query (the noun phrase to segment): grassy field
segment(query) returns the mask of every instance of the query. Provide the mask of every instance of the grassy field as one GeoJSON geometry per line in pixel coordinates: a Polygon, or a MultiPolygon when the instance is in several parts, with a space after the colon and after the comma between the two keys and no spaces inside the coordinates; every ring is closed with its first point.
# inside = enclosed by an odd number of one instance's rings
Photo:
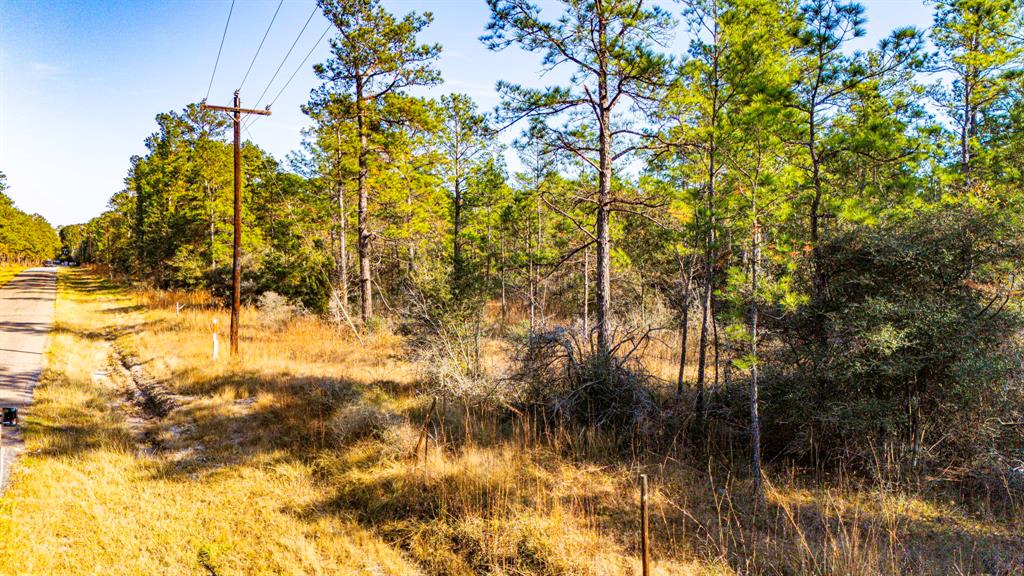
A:
{"type": "Polygon", "coordinates": [[[28,268],[27,266],[11,264],[0,264],[0,286],[7,284],[12,279],[20,273],[28,268]]]}
{"type": "Polygon", "coordinates": [[[426,453],[418,448],[430,402],[416,393],[419,374],[401,338],[386,333],[356,339],[312,317],[280,322],[248,309],[243,314],[243,359],[211,361],[211,324],[215,318],[224,333],[229,318],[196,295],[126,291],[81,270],[61,270],[56,325],[34,406],[25,419],[27,449],[8,492],[0,500],[0,574],[217,574],[639,574],[636,474],[651,475],[651,524],[655,574],[1017,574],[1022,565],[1023,521],[942,497],[892,489],[857,488],[848,480],[816,485],[776,469],[764,505],[751,500],[747,483],[713,469],[699,471],[671,458],[626,461],[598,448],[570,458],[563,444],[515,434],[501,417],[444,404],[440,421],[429,429],[426,453]],[[132,379],[120,362],[129,357],[168,394],[174,407],[165,413],[131,400],[132,379]]]}

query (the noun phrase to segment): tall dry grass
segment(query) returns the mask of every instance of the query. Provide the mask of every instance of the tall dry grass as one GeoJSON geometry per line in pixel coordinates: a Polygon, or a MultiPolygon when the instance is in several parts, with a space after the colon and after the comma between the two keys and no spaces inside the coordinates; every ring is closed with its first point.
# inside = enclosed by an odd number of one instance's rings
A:
{"type": "MultiPolygon", "coordinates": [[[[228,431],[277,433],[246,422],[241,406],[226,401],[225,393],[202,396],[165,421],[147,421],[127,402],[125,387],[111,364],[113,346],[130,341],[147,342],[148,336],[174,331],[174,308],[150,315],[135,297],[77,269],[60,271],[56,326],[48,345],[46,364],[33,404],[23,417],[27,451],[19,460],[12,484],[0,500],[0,574],[20,575],[365,574],[416,574],[420,569],[386,541],[346,517],[309,518],[302,512],[318,506],[324,495],[311,463],[273,445],[248,446],[236,443],[228,431]]],[[[165,355],[175,365],[174,346],[165,355]]]]}
{"type": "Polygon", "coordinates": [[[84,270],[62,271],[57,331],[51,341],[44,378],[25,429],[30,448],[11,490],[0,502],[0,573],[37,574],[639,574],[637,473],[650,474],[654,574],[1021,574],[1022,521],[977,514],[961,503],[904,489],[859,486],[850,479],[810,479],[794,471],[774,470],[764,502],[751,497],[748,482],[731,474],[727,461],[696,469],[681,455],[621,456],[606,430],[540,430],[494,408],[423,397],[419,368],[402,338],[385,332],[360,336],[315,318],[267,319],[256,309],[243,310],[242,357],[211,360],[212,320],[226,336],[228,316],[200,293],[130,292],[104,283],[84,270]],[[125,399],[127,385],[110,365],[114,347],[132,356],[178,399],[178,407],[163,418],[148,417],[125,399]]]}

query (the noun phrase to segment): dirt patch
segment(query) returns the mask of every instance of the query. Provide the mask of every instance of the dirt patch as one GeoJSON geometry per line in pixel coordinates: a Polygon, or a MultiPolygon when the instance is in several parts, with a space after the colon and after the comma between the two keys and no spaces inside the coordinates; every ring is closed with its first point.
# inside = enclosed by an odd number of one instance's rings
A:
{"type": "Polygon", "coordinates": [[[191,425],[176,417],[170,423],[171,417],[179,408],[193,401],[192,397],[172,393],[162,381],[149,374],[142,362],[135,356],[124,351],[115,345],[111,353],[111,375],[123,386],[125,402],[121,405],[126,414],[126,422],[141,446],[140,453],[147,455],[174,450],[177,439],[189,431],[191,425]]]}
{"type": "Polygon", "coordinates": [[[146,370],[138,358],[119,349],[115,346],[113,354],[115,364],[121,367],[128,374],[130,400],[149,418],[164,418],[177,408],[186,403],[189,399],[183,396],[174,394],[158,379],[151,376],[146,370]]]}

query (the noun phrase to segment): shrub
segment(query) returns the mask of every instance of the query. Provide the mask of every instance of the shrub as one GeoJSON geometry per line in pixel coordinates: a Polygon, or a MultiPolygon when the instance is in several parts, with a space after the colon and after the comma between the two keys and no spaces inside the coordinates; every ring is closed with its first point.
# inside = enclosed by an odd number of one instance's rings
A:
{"type": "Polygon", "coordinates": [[[434,396],[447,397],[474,404],[484,403],[501,404],[508,402],[508,383],[485,370],[481,362],[484,334],[483,301],[469,292],[468,288],[453,288],[447,276],[434,275],[427,272],[419,272],[408,290],[406,316],[411,322],[406,327],[415,340],[414,355],[425,376],[426,392],[434,396]]]}
{"type": "Polygon", "coordinates": [[[517,355],[519,364],[513,379],[517,384],[517,401],[524,409],[535,409],[558,422],[586,426],[594,426],[621,433],[623,443],[633,441],[637,436],[650,431],[657,421],[658,407],[651,389],[652,379],[639,362],[635,362],[627,355],[610,357],[590,352],[574,332],[560,328],[527,337],[517,355]]]}
{"type": "Polygon", "coordinates": [[[876,227],[857,227],[838,235],[824,246],[823,272],[827,288],[821,296],[790,315],[776,309],[763,316],[770,319],[765,346],[764,415],[768,450],[829,457],[849,455],[871,463],[874,450],[891,445],[898,459],[912,464],[920,458],[966,462],[975,454],[1008,442],[999,418],[1019,409],[1020,382],[1012,377],[1020,367],[1017,333],[1024,323],[1013,288],[1004,286],[1024,249],[1008,218],[1001,214],[949,208],[876,227]]]}
{"type": "Polygon", "coordinates": [[[258,301],[258,307],[260,314],[260,320],[264,325],[277,328],[282,326],[291,319],[301,313],[301,308],[291,303],[283,296],[275,292],[269,291],[260,295],[258,301]]]}
{"type": "Polygon", "coordinates": [[[340,408],[330,421],[330,428],[336,440],[342,445],[349,444],[363,439],[370,438],[381,440],[385,439],[390,429],[402,422],[402,418],[380,407],[361,402],[340,408]]]}

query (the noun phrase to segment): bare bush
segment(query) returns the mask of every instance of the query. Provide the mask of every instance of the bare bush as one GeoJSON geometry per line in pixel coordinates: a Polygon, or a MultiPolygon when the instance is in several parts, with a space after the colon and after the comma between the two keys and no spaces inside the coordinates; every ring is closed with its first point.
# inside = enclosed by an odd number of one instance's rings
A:
{"type": "Polygon", "coordinates": [[[351,443],[368,438],[384,440],[391,428],[402,423],[403,419],[399,416],[376,405],[359,402],[340,408],[332,418],[329,425],[334,438],[342,445],[351,443]]]}
{"type": "Polygon", "coordinates": [[[416,285],[410,289],[407,301],[407,316],[415,321],[417,338],[414,347],[414,357],[423,372],[428,394],[433,396],[456,399],[469,404],[507,404],[511,395],[510,382],[487,369],[481,359],[484,343],[483,304],[467,298],[452,298],[446,287],[439,289],[421,278],[416,285]]]}
{"type": "Polygon", "coordinates": [[[260,295],[258,301],[257,306],[260,313],[259,317],[261,324],[268,327],[279,328],[296,316],[301,315],[304,311],[302,307],[291,303],[283,296],[271,290],[260,295]]]}
{"type": "Polygon", "coordinates": [[[431,395],[457,399],[473,404],[508,404],[514,397],[513,382],[487,369],[481,361],[482,336],[474,324],[462,325],[443,325],[421,341],[416,349],[415,357],[424,374],[431,395]]]}
{"type": "Polygon", "coordinates": [[[624,352],[607,356],[590,352],[578,332],[559,327],[553,330],[531,336],[523,344],[517,356],[519,363],[512,380],[518,383],[518,403],[526,407],[536,407],[560,422],[611,428],[626,433],[625,438],[649,432],[656,424],[658,407],[651,389],[653,379],[633,357],[633,353],[642,346],[647,337],[626,336],[612,350],[624,352]]]}

